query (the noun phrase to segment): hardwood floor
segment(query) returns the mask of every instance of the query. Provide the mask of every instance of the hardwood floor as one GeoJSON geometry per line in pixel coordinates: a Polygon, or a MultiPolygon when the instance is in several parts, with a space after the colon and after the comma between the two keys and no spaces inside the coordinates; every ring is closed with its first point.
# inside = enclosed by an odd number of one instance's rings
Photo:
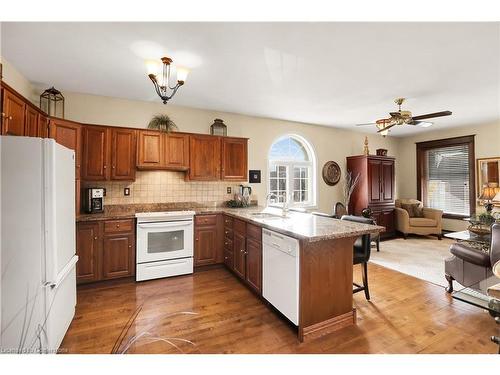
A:
{"type": "MultiPolygon", "coordinates": [[[[369,263],[369,273],[371,302],[366,301],[362,293],[355,294],[354,301],[358,317],[357,324],[302,344],[298,342],[293,328],[243,285],[229,272],[222,267],[179,277],[136,283],[131,280],[79,287],[76,315],[61,345],[63,351],[71,353],[327,353],[496,353],[498,349],[488,338],[499,332],[493,319],[483,311],[450,298],[442,287],[369,263]]],[[[360,280],[359,267],[355,266],[355,280],[360,280]]]]}

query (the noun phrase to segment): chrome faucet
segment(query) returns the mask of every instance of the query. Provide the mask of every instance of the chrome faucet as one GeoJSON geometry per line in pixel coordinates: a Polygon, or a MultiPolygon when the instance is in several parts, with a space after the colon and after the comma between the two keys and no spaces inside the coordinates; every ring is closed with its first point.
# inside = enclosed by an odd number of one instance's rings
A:
{"type": "Polygon", "coordinates": [[[268,195],[267,193],[266,200],[266,207],[270,207],[269,206],[270,199],[278,200],[278,196],[277,195],[273,193],[269,193],[268,195]]]}

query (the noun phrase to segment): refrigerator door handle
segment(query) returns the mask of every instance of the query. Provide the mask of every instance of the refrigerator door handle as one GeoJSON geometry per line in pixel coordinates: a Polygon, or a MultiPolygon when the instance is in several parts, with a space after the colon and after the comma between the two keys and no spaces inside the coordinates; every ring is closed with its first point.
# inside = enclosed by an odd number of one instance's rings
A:
{"type": "Polygon", "coordinates": [[[57,276],[55,280],[53,281],[48,281],[44,283],[44,287],[51,287],[49,288],[55,289],[61,284],[72,269],[76,264],[79,258],[76,254],[71,259],[61,271],[57,276]]]}

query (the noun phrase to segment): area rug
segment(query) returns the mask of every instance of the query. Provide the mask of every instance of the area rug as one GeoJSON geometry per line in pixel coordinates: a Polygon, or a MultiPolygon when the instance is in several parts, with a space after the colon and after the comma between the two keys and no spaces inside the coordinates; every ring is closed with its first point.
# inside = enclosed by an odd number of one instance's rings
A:
{"type": "Polygon", "coordinates": [[[377,264],[415,277],[445,287],[447,283],[444,277],[444,260],[450,256],[449,248],[453,240],[443,238],[440,242],[436,237],[417,236],[406,239],[398,238],[380,242],[380,253],[373,246],[372,248],[370,261],[377,264]]]}

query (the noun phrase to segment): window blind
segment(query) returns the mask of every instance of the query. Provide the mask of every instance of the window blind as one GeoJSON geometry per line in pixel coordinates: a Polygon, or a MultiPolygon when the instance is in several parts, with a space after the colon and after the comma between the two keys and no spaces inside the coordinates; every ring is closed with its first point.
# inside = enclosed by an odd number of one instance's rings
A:
{"type": "Polygon", "coordinates": [[[425,151],[424,198],[424,206],[443,210],[446,214],[470,215],[470,188],[469,184],[470,179],[469,152],[471,151],[468,144],[462,144],[458,145],[432,148],[425,151]]]}

